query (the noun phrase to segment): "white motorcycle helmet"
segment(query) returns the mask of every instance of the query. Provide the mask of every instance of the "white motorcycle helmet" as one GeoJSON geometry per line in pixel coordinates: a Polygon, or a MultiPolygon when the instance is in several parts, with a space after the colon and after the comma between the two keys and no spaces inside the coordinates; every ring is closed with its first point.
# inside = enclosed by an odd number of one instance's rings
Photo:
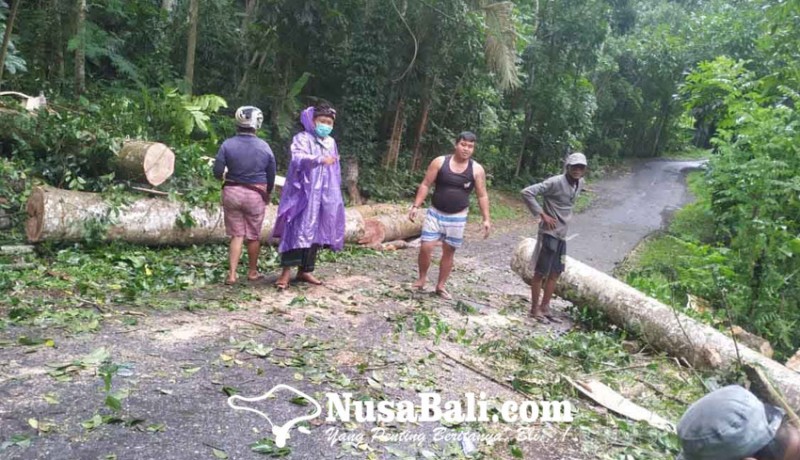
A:
{"type": "Polygon", "coordinates": [[[259,108],[252,106],[242,106],[235,111],[235,117],[237,127],[258,129],[261,127],[263,120],[263,113],[259,108]]]}

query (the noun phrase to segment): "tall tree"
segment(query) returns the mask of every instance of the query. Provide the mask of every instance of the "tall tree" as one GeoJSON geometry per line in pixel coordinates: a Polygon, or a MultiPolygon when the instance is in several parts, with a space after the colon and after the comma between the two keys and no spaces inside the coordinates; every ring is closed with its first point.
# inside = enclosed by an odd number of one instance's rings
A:
{"type": "Polygon", "coordinates": [[[199,0],[190,0],[189,17],[189,30],[188,35],[186,56],[185,77],[189,93],[191,94],[193,90],[194,82],[195,60],[197,41],[199,14],[199,0]]]}
{"type": "Polygon", "coordinates": [[[77,0],[76,31],[77,42],[75,46],[75,63],[74,90],[76,95],[80,95],[84,93],[86,89],[85,63],[86,59],[86,20],[87,4],[86,0],[77,0]]]}
{"type": "Polygon", "coordinates": [[[50,64],[48,67],[48,77],[55,75],[59,84],[62,84],[66,74],[64,53],[65,49],[65,43],[63,42],[62,17],[59,0],[50,0],[49,17],[49,23],[52,34],[50,38],[50,45],[52,53],[52,59],[47,60],[50,64]]]}
{"type": "Polygon", "coordinates": [[[22,0],[14,0],[9,17],[5,25],[5,31],[2,44],[0,50],[0,84],[2,83],[2,79],[5,66],[5,62],[9,47],[12,32],[18,8],[22,0]]]}

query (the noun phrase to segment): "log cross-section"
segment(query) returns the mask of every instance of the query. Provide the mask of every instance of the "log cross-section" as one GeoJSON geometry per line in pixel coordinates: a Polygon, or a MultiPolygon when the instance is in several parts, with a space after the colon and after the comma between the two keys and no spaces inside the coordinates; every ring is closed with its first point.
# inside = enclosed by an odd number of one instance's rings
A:
{"type": "Polygon", "coordinates": [[[119,178],[137,181],[145,181],[154,186],[158,186],[172,176],[174,169],[175,156],[172,150],[162,143],[142,141],[130,141],[125,143],[118,153],[112,165],[114,170],[119,178]]]}

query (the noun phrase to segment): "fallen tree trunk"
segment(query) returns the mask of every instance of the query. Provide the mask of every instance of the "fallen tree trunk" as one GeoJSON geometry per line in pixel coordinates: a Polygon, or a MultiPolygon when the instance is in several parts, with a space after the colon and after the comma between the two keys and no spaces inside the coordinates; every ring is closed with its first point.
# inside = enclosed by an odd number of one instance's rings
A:
{"type": "Polygon", "coordinates": [[[144,181],[157,187],[173,175],[175,155],[167,146],[161,143],[142,141],[130,141],[125,143],[116,156],[111,166],[118,178],[142,182],[144,181]]]}
{"type": "MultiPolygon", "coordinates": [[[[147,245],[185,245],[227,242],[221,206],[210,206],[206,208],[188,207],[183,203],[152,197],[138,199],[115,210],[100,194],[64,190],[46,186],[33,188],[27,204],[26,234],[29,242],[55,241],[68,242],[81,241],[92,235],[106,241],[116,240],[147,245]]],[[[354,244],[364,237],[365,219],[357,208],[346,208],[345,242],[354,244]]],[[[271,205],[267,209],[260,240],[267,243],[273,228],[277,206],[271,205]]],[[[400,215],[397,209],[393,215],[400,215]]]]}
{"type": "Polygon", "coordinates": [[[392,241],[401,240],[420,235],[422,226],[424,219],[420,218],[413,222],[408,219],[405,213],[399,214],[387,210],[387,214],[377,215],[365,219],[364,226],[364,235],[358,242],[375,248],[382,243],[392,241]]]}
{"type": "MultiPolygon", "coordinates": [[[[224,242],[225,236],[223,216],[220,207],[202,208],[187,208],[183,203],[157,198],[141,198],[118,208],[116,213],[100,194],[64,190],[50,187],[34,187],[27,203],[26,235],[29,242],[56,241],[69,242],[82,241],[91,235],[107,241],[118,240],[147,245],[185,245],[224,242]],[[183,227],[177,222],[185,222],[183,227]],[[184,225],[193,222],[191,226],[184,225]]],[[[274,220],[274,207],[270,207],[266,219],[271,224],[274,220]]]]}
{"type": "MultiPolygon", "coordinates": [[[[559,279],[557,290],[558,295],[581,307],[589,307],[603,312],[613,322],[641,337],[653,347],[685,359],[695,367],[704,368],[731,368],[737,363],[737,346],[731,338],[711,327],[700,323],[622,282],[568,256],[565,271],[559,279]]],[[[772,382],[783,394],[790,407],[797,411],[800,407],[800,379],[797,374],[784,366],[739,343],[738,353],[743,363],[761,367],[772,382]]],[[[511,268],[529,285],[533,277],[532,258],[536,240],[529,238],[520,242],[512,257],[511,268]]]]}
{"type": "MultiPolygon", "coordinates": [[[[402,205],[383,203],[378,203],[374,204],[368,204],[353,207],[366,219],[384,215],[403,216],[403,217],[407,216],[409,209],[408,205],[402,205]]],[[[419,214],[424,217],[424,213],[420,210],[419,214]]]]}

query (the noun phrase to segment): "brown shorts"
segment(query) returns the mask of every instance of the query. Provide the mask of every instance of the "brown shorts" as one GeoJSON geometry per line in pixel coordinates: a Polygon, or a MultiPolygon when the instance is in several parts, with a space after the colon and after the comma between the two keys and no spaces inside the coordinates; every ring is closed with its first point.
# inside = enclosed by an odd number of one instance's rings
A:
{"type": "Polygon", "coordinates": [[[222,197],[226,235],[233,237],[243,237],[247,240],[259,240],[265,214],[266,205],[260,193],[244,187],[232,185],[223,188],[222,197]]]}

